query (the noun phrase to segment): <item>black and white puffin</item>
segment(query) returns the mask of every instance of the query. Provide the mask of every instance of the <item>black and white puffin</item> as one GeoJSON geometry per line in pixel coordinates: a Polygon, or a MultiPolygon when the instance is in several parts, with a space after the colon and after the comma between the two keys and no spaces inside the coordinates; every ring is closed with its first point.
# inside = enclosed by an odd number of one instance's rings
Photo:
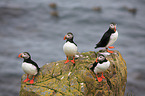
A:
{"type": "Polygon", "coordinates": [[[106,78],[103,76],[103,72],[109,68],[110,64],[110,63],[107,59],[103,54],[99,54],[97,57],[96,61],[94,62],[92,67],[90,69],[95,73],[99,83],[100,82],[104,79],[102,78],[106,78]],[[102,73],[101,77],[98,77],[97,73],[102,73]]]}
{"type": "Polygon", "coordinates": [[[70,61],[74,64],[75,63],[74,58],[75,60],[75,56],[77,52],[77,45],[78,44],[74,43],[73,39],[74,37],[72,33],[70,32],[68,32],[67,35],[64,36],[64,40],[66,40],[66,42],[63,46],[63,50],[67,58],[67,61],[66,59],[65,64],[69,62],[68,57],[71,56],[73,57],[73,60],[70,61]]]}
{"type": "Polygon", "coordinates": [[[109,53],[113,53],[114,52],[107,49],[110,48],[110,49],[114,48],[114,46],[110,46],[117,40],[118,36],[118,33],[116,29],[116,24],[115,23],[111,23],[108,30],[105,32],[103,36],[99,42],[98,44],[97,42],[95,49],[99,47],[105,47],[106,49],[109,53]]]}
{"type": "Polygon", "coordinates": [[[31,60],[31,57],[29,53],[28,52],[25,52],[21,53],[17,56],[20,58],[24,58],[24,60],[22,64],[22,68],[23,70],[27,75],[27,78],[23,81],[26,82],[30,80],[30,84],[33,84],[34,83],[34,79],[35,77],[38,73],[40,68],[38,66],[35,62],[31,60]],[[31,81],[28,77],[30,76],[29,75],[33,75],[33,79],[31,81]]]}

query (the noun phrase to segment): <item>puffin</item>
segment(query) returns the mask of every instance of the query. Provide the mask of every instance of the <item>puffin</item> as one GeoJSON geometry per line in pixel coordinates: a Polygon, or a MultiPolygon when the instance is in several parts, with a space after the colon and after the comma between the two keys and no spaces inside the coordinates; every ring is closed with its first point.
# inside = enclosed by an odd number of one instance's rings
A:
{"type": "Polygon", "coordinates": [[[90,69],[95,73],[98,80],[98,82],[101,82],[104,78],[105,80],[104,74],[103,76],[103,72],[109,68],[110,64],[110,63],[107,59],[103,54],[99,54],[97,57],[96,61],[94,62],[92,67],[90,69]],[[101,77],[98,77],[97,73],[102,73],[101,77]]]}
{"type": "Polygon", "coordinates": [[[117,40],[118,36],[118,31],[116,29],[116,24],[114,23],[110,23],[109,29],[105,32],[101,39],[96,45],[95,49],[101,47],[105,47],[107,51],[107,52],[111,53],[115,53],[114,52],[107,49],[110,48],[110,49],[114,48],[114,46],[110,46],[117,40]]]}
{"type": "Polygon", "coordinates": [[[27,52],[22,52],[24,53],[20,53],[18,56],[19,58],[23,58],[24,60],[22,64],[22,68],[23,70],[27,75],[27,78],[23,81],[26,82],[30,80],[30,84],[33,84],[34,83],[34,79],[37,74],[38,74],[40,69],[37,64],[38,63],[35,63],[32,59],[31,61],[31,57],[29,53],[27,52]],[[33,75],[33,79],[31,81],[28,77],[30,76],[29,75],[33,75]]]}
{"type": "Polygon", "coordinates": [[[68,57],[69,58],[70,56],[73,57],[73,60],[70,61],[74,64],[75,64],[75,59],[74,61],[75,57],[75,56],[77,52],[77,45],[73,40],[74,36],[73,33],[69,32],[68,31],[67,35],[64,36],[64,40],[66,40],[66,42],[63,46],[63,50],[67,58],[67,59],[64,63],[65,63],[65,64],[69,62],[69,61],[68,57]]]}

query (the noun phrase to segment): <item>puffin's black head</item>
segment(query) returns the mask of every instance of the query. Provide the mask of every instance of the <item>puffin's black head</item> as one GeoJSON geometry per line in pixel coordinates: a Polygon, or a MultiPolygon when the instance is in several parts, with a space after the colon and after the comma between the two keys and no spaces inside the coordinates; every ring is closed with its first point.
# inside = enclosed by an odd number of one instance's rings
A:
{"type": "Polygon", "coordinates": [[[29,59],[31,58],[30,54],[27,52],[22,52],[24,53],[20,53],[18,57],[20,58],[29,59]]]}
{"type": "Polygon", "coordinates": [[[64,41],[66,38],[69,42],[69,40],[73,40],[73,36],[74,37],[72,33],[70,32],[68,32],[66,36],[65,34],[64,41]]]}
{"type": "Polygon", "coordinates": [[[106,58],[103,54],[99,54],[97,57],[96,62],[101,62],[105,60],[106,60],[106,58]]]}
{"type": "Polygon", "coordinates": [[[111,22],[109,27],[112,31],[113,29],[115,33],[116,31],[116,24],[112,22],[112,24],[111,22]]]}

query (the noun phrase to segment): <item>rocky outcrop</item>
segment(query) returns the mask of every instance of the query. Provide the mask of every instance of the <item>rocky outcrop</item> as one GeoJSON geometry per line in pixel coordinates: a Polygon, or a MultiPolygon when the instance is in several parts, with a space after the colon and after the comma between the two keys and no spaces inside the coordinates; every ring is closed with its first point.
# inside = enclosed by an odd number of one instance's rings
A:
{"type": "Polygon", "coordinates": [[[98,82],[95,75],[89,68],[94,61],[95,61],[97,53],[90,51],[92,52],[89,52],[81,53],[76,61],[76,63],[74,66],[70,61],[68,64],[64,64],[64,60],[62,61],[53,62],[45,65],[41,68],[39,74],[36,76],[34,84],[31,85],[29,82],[23,84],[23,80],[26,79],[26,74],[23,75],[21,85],[20,96],[63,96],[61,95],[68,96],[124,96],[127,79],[127,69],[125,61],[122,57],[120,53],[118,51],[114,51],[114,53],[110,55],[107,56],[107,58],[111,63],[110,67],[104,72],[105,80],[104,78],[102,82],[98,82]]]}

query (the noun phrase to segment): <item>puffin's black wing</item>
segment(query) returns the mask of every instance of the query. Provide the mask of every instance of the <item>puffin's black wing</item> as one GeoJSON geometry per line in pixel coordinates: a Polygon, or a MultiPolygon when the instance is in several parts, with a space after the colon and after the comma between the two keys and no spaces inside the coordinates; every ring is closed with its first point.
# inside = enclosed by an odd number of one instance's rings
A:
{"type": "Polygon", "coordinates": [[[38,71],[38,73],[40,69],[36,62],[32,61],[34,60],[28,59],[30,60],[24,60],[24,62],[30,63],[34,65],[35,67],[36,65],[36,67],[38,71]]]}
{"type": "Polygon", "coordinates": [[[74,41],[73,43],[77,46],[77,45],[74,41]]]}
{"type": "Polygon", "coordinates": [[[77,47],[77,45],[73,40],[73,39],[65,41],[67,42],[68,41],[76,45],[77,47]]]}
{"type": "Polygon", "coordinates": [[[94,62],[92,67],[90,68],[94,73],[94,68],[97,66],[98,62],[94,62]]]}
{"type": "Polygon", "coordinates": [[[36,62],[35,64],[35,62],[31,60],[32,64],[37,67],[38,71],[39,71],[40,68],[39,67],[37,64],[36,62]]]}
{"type": "Polygon", "coordinates": [[[98,44],[97,43],[95,49],[99,47],[104,47],[108,44],[111,34],[107,31],[103,36],[101,39],[98,44]]]}

